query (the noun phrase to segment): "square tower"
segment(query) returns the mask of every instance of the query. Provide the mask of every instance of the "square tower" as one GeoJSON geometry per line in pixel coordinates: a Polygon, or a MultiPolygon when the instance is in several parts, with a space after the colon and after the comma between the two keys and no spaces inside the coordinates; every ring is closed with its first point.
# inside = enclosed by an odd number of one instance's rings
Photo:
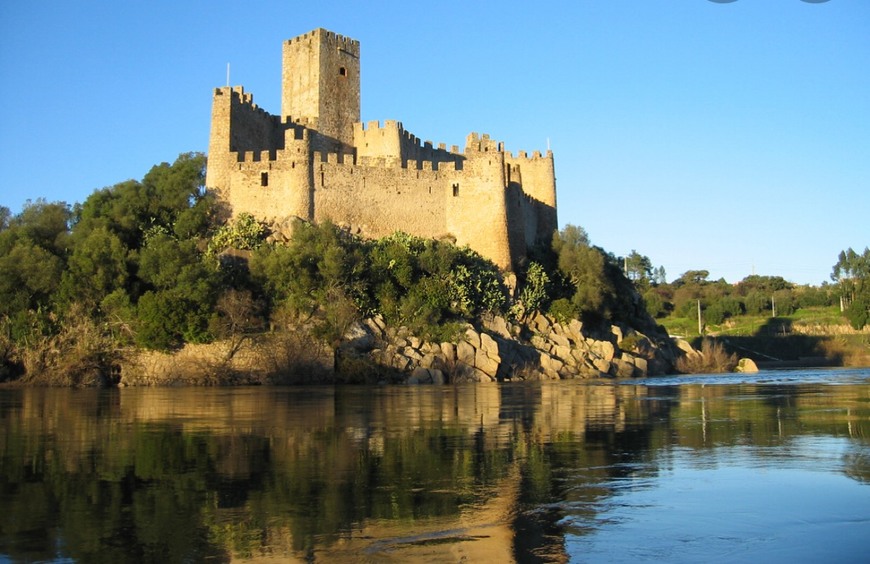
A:
{"type": "Polygon", "coordinates": [[[317,131],[321,137],[318,149],[328,150],[349,149],[353,146],[353,124],[360,121],[360,46],[358,41],[319,28],[308,33],[286,41],[283,46],[282,95],[282,117],[290,116],[294,121],[310,120],[309,126],[317,131]]]}

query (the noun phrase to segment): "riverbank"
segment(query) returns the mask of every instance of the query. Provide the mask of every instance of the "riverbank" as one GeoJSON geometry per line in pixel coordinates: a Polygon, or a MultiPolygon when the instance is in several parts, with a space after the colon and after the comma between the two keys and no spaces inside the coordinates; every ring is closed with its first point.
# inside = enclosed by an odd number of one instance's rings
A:
{"type": "MultiPolygon", "coordinates": [[[[406,327],[390,327],[378,316],[352,324],[340,341],[330,345],[315,337],[311,327],[299,326],[280,331],[259,333],[206,344],[188,344],[174,352],[160,352],[137,348],[118,349],[89,356],[78,350],[64,363],[61,346],[45,355],[44,368],[7,381],[3,386],[56,386],[89,387],[281,385],[316,384],[451,384],[537,380],[638,378],[684,372],[715,370],[701,353],[703,343],[670,338],[656,329],[645,334],[623,325],[585,325],[576,319],[564,324],[551,317],[537,313],[520,324],[495,316],[484,317],[477,325],[466,324],[450,342],[427,340],[416,336],[406,327]]],[[[861,333],[856,336],[788,335],[713,338],[732,354],[753,360],[760,369],[845,366],[870,366],[870,355],[861,333]]]]}
{"type": "Polygon", "coordinates": [[[122,386],[293,384],[324,383],[369,384],[377,383],[434,384],[588,378],[627,378],[663,375],[673,372],[678,356],[695,352],[686,344],[678,345],[661,333],[644,334],[625,326],[611,325],[591,327],[576,320],[563,324],[548,316],[537,314],[525,323],[512,323],[501,317],[487,317],[477,326],[467,324],[458,337],[450,342],[430,341],[412,334],[407,327],[389,327],[379,315],[353,324],[336,346],[329,346],[311,336],[305,328],[250,337],[240,344],[225,341],[201,345],[187,345],[177,352],[167,353],[139,350],[126,351],[119,361],[115,384],[122,386]]]}

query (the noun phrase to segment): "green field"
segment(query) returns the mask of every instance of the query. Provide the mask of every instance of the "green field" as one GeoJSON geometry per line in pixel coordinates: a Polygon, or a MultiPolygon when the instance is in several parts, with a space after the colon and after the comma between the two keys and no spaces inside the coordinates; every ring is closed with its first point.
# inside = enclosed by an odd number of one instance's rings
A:
{"type": "MultiPolygon", "coordinates": [[[[758,361],[796,361],[800,359],[824,359],[826,364],[855,366],[870,364],[870,333],[853,331],[835,306],[799,309],[792,315],[775,317],[755,315],[743,315],[730,318],[720,325],[708,325],[704,327],[704,336],[716,337],[731,351],[758,361]]],[[[696,348],[700,342],[697,319],[668,317],[658,320],[672,336],[679,336],[691,341],[696,348]]]]}

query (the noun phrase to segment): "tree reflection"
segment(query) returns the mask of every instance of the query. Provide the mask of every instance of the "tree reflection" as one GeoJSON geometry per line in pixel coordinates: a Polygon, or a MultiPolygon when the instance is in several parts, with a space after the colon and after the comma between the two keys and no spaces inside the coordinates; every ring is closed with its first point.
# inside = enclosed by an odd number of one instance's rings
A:
{"type": "Polygon", "coordinates": [[[654,480],[674,448],[701,453],[731,445],[790,447],[790,441],[809,434],[841,437],[857,446],[843,461],[843,473],[867,484],[870,464],[863,454],[870,431],[865,386],[685,386],[657,387],[564,383],[432,388],[340,388],[204,390],[3,390],[0,394],[0,507],[0,555],[23,561],[71,558],[77,561],[223,561],[269,556],[285,559],[352,559],[358,553],[428,559],[458,554],[468,558],[565,561],[564,534],[581,535],[622,483],[641,484],[654,480]]]}

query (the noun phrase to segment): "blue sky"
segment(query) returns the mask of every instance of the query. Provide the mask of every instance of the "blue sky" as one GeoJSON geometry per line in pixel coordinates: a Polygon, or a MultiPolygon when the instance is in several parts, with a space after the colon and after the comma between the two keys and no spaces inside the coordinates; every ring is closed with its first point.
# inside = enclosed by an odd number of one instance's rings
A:
{"type": "Polygon", "coordinates": [[[17,212],[28,198],[82,202],[93,190],[143,176],[153,164],[174,160],[180,152],[207,150],[212,89],[226,83],[226,64],[231,63],[231,84],[243,86],[266,111],[280,112],[281,41],[320,26],[360,40],[362,52],[362,121],[396,119],[419,138],[462,146],[469,131],[487,132],[512,151],[554,149],[560,222],[584,226],[594,243],[620,256],[635,249],[674,278],[689,269],[709,269],[712,278],[735,282],[750,274],[780,275],[794,282],[819,284],[827,279],[841,249],[870,246],[870,1],[846,0],[812,3],[801,0],[738,0],[726,4],[703,0],[575,0],[568,2],[323,2],[269,1],[29,2],[9,0],[0,3],[0,85],[6,97],[0,109],[0,204],[17,212]]]}

